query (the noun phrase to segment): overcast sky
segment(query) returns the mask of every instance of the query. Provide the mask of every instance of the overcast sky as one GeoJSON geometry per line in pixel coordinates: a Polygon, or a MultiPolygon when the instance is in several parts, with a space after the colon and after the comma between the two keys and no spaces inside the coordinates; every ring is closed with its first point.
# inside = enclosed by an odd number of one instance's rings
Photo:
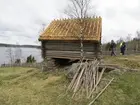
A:
{"type": "MultiPolygon", "coordinates": [[[[17,43],[22,44],[38,44],[38,41],[39,33],[42,27],[42,23],[48,25],[51,21],[52,20],[58,18],[63,18],[64,16],[63,12],[64,8],[66,8],[67,4],[67,0],[0,0],[0,43],[9,43],[13,44],[17,43]]],[[[96,12],[97,15],[102,17],[103,21],[103,26],[102,37],[103,35],[102,41],[105,42],[109,41],[113,39],[116,40],[120,38],[125,38],[128,34],[132,34],[132,37],[134,37],[137,30],[140,30],[140,0],[92,0],[92,5],[93,3],[95,8],[93,12],[96,12]]]]}

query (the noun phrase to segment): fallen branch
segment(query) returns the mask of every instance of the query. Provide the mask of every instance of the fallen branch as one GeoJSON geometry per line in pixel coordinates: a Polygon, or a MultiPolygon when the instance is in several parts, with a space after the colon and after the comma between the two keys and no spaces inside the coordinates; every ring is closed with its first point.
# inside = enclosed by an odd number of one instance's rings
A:
{"type": "Polygon", "coordinates": [[[101,69],[106,67],[106,71],[111,71],[117,69],[125,71],[136,72],[140,71],[139,69],[133,69],[121,67],[119,65],[113,64],[100,64],[99,67],[101,69]]]}
{"type": "Polygon", "coordinates": [[[92,105],[100,96],[106,89],[111,83],[114,79],[113,77],[110,82],[103,88],[105,89],[101,89],[103,90],[95,97],[93,101],[88,104],[88,105],[92,105]]]}

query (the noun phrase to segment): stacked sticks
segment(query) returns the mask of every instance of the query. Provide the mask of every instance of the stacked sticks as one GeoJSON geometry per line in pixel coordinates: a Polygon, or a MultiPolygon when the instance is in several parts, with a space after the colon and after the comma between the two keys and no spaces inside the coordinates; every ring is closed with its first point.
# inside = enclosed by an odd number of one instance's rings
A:
{"type": "MultiPolygon", "coordinates": [[[[72,66],[71,70],[76,70],[76,72],[69,86],[68,85],[68,90],[71,90],[73,93],[73,97],[77,94],[79,94],[80,92],[80,94],[84,92],[85,93],[87,98],[90,98],[95,97],[95,94],[94,94],[98,88],[101,81],[103,77],[104,72],[106,69],[105,67],[103,68],[99,71],[99,67],[100,63],[98,60],[93,60],[95,61],[89,61],[91,62],[85,61],[87,62],[77,63],[76,65],[72,66]]],[[[102,92],[97,93],[99,94],[97,96],[101,94],[108,86],[113,80],[113,79],[110,80],[112,81],[108,83],[105,87],[106,88],[102,88],[101,91],[102,92]]]]}

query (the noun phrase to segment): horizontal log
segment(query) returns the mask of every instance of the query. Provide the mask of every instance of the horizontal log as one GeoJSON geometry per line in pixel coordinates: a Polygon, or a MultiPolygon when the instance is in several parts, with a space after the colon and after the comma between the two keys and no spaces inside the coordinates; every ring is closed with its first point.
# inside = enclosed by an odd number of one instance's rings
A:
{"type": "MultiPolygon", "coordinates": [[[[53,50],[49,50],[45,52],[48,54],[54,54],[52,53],[59,54],[80,54],[82,52],[78,51],[61,51],[55,50],[57,51],[53,50]]],[[[84,52],[84,54],[89,54],[93,55],[97,52],[84,52]]]]}
{"type": "MultiPolygon", "coordinates": [[[[78,60],[81,56],[79,55],[81,54],[80,51],[52,51],[48,50],[50,51],[46,51],[46,56],[50,58],[73,58],[77,59],[78,57],[78,60]]],[[[98,55],[100,55],[100,53],[97,53],[97,54],[94,52],[84,52],[84,55],[85,59],[93,59],[94,58],[98,55]]]]}
{"type": "MultiPolygon", "coordinates": [[[[80,51],[80,43],[68,42],[70,43],[64,42],[60,41],[62,42],[57,41],[59,42],[55,41],[48,41],[50,42],[45,42],[45,49],[48,50],[56,50],[69,51],[67,50],[74,51],[80,51]]],[[[97,45],[93,43],[83,43],[84,47],[83,48],[84,51],[95,51],[97,47],[96,48],[97,45]]]]}
{"type": "MultiPolygon", "coordinates": [[[[75,42],[71,41],[68,42],[64,41],[44,41],[42,46],[44,46],[42,50],[43,53],[46,57],[53,58],[51,57],[56,58],[77,58],[75,59],[79,58],[78,59],[82,56],[80,56],[81,54],[80,41],[73,41],[75,42]]],[[[84,48],[83,46],[84,53],[84,57],[90,59],[88,58],[92,58],[92,59],[96,57],[98,55],[100,55],[100,45],[99,43],[91,42],[83,42],[84,48]]]]}

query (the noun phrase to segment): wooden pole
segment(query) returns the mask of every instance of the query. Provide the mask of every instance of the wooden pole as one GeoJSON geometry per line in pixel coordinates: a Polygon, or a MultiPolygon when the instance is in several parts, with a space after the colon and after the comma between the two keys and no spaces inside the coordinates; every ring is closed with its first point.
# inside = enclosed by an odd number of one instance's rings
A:
{"type": "Polygon", "coordinates": [[[114,79],[113,77],[110,82],[103,88],[105,89],[101,89],[103,90],[95,97],[93,101],[88,104],[88,105],[92,105],[100,96],[106,89],[111,83],[114,79]]]}

